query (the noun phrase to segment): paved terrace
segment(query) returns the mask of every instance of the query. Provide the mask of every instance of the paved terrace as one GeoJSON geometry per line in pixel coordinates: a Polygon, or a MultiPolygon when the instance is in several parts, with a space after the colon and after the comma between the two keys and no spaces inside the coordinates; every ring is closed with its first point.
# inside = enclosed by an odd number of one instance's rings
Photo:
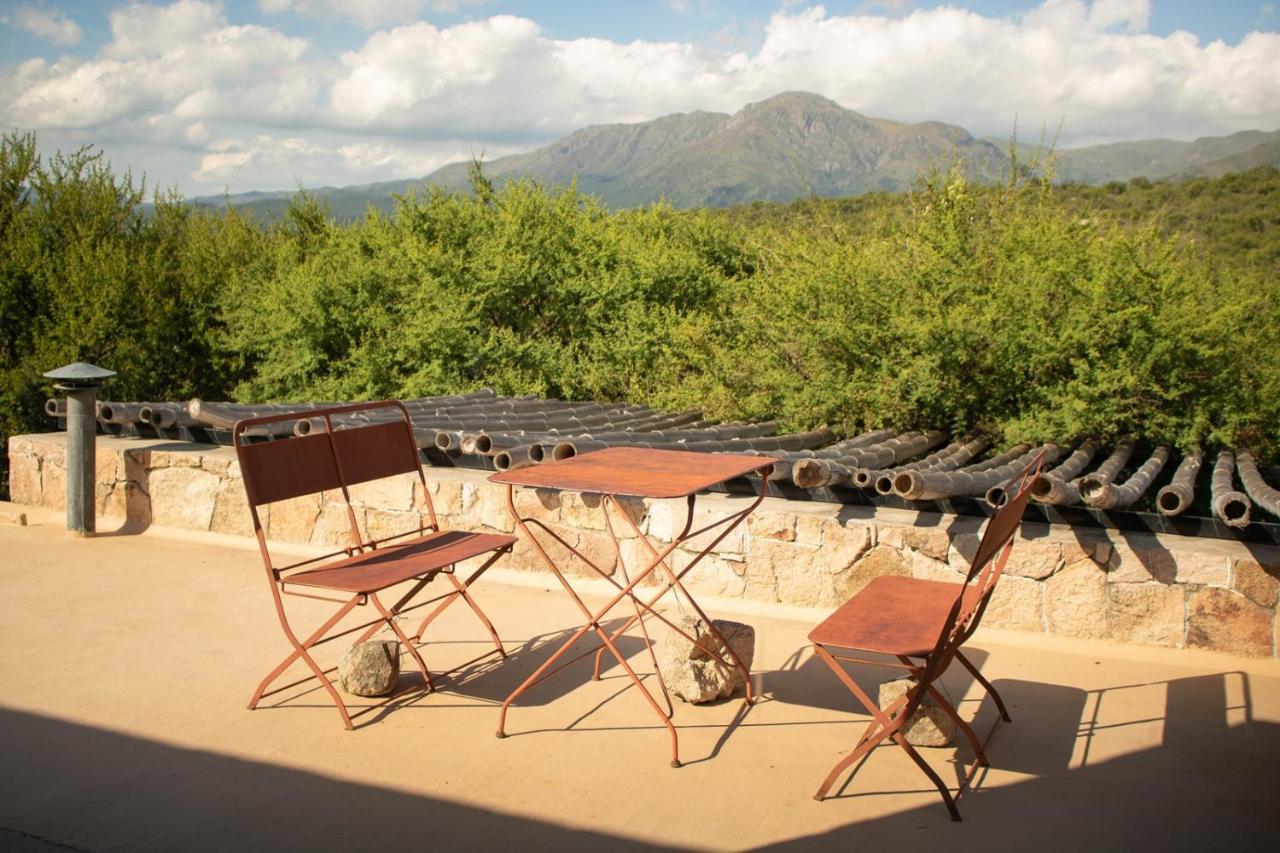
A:
{"type": "MultiPolygon", "coordinates": [[[[370,711],[347,733],[329,702],[310,686],[286,692],[278,705],[249,713],[244,705],[257,679],[285,653],[257,554],[232,537],[160,530],[76,540],[65,536],[58,521],[31,511],[33,526],[0,523],[0,651],[4,689],[0,702],[0,848],[114,850],[349,849],[823,849],[1164,850],[1273,849],[1280,825],[1280,664],[1201,651],[1147,648],[984,630],[969,647],[1009,703],[1015,721],[999,730],[989,752],[994,765],[959,803],[966,821],[952,825],[936,793],[900,749],[880,749],[840,796],[821,804],[809,796],[866,720],[808,648],[804,634],[823,613],[776,608],[747,613],[759,636],[755,667],[765,699],[743,716],[741,701],[677,709],[686,767],[668,768],[665,732],[614,669],[600,683],[587,682],[586,662],[531,691],[511,712],[508,740],[493,738],[498,704],[576,622],[569,601],[527,573],[488,577],[476,589],[513,653],[506,663],[475,659],[487,642],[469,613],[457,606],[434,626],[425,653],[436,672],[452,668],[435,694],[408,693],[388,709],[370,711]]],[[[956,667],[945,686],[972,715],[979,692],[956,667]]],[[[922,751],[946,779],[958,772],[955,749],[922,751]]],[[[733,618],[730,603],[704,599],[712,613],[733,618]]],[[[873,686],[884,672],[862,671],[858,679],[873,686]]],[[[989,702],[978,713],[983,727],[993,718],[989,702]]]]}

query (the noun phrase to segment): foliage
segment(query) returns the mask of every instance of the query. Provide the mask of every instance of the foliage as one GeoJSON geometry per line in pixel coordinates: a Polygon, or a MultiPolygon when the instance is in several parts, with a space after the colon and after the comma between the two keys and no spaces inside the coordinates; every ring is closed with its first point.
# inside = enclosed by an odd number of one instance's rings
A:
{"type": "Polygon", "coordinates": [[[572,186],[554,190],[526,180],[493,185],[474,167],[474,193],[427,192],[400,197],[390,215],[371,210],[353,224],[338,224],[318,199],[300,191],[283,221],[263,228],[229,208],[210,211],[165,194],[144,211],[144,191],[88,149],[41,160],[32,136],[9,135],[0,155],[0,435],[48,428],[39,406],[50,387],[39,373],[77,359],[120,371],[106,393],[116,399],[228,398],[262,400],[406,397],[494,387],[499,391],[701,408],[721,418],[774,417],[797,430],[825,423],[850,430],[884,425],[990,429],[1010,442],[1132,433],[1180,445],[1244,442],[1270,454],[1280,436],[1280,289],[1276,288],[1279,179],[1273,169],[1175,185],[1130,183],[1116,188],[1055,187],[1030,177],[1001,187],[971,185],[958,170],[931,172],[912,193],[683,213],[663,204],[614,214],[572,186]]]}

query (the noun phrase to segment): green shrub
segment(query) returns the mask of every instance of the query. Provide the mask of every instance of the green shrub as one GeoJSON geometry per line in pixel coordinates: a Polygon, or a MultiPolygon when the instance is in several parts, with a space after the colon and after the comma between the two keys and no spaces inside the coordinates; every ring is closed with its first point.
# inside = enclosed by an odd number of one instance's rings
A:
{"type": "Polygon", "coordinates": [[[51,389],[39,373],[70,361],[89,360],[120,372],[105,394],[118,399],[226,398],[264,400],[410,397],[494,387],[501,393],[630,401],[668,408],[698,407],[720,418],[774,417],[795,430],[827,424],[849,431],[888,425],[993,430],[1006,442],[1131,433],[1179,445],[1243,442],[1268,455],[1280,437],[1280,288],[1276,288],[1280,180],[1273,169],[1175,185],[1135,181],[1106,188],[1053,187],[1029,178],[1004,187],[974,186],[957,170],[926,175],[914,193],[682,213],[664,205],[613,213],[572,186],[553,190],[525,179],[494,188],[475,167],[472,194],[425,191],[403,197],[389,216],[372,210],[351,225],[338,225],[318,200],[300,191],[282,222],[262,227],[229,208],[208,211],[165,193],[144,206],[145,191],[87,149],[41,161],[33,136],[9,135],[0,142],[0,436],[50,427],[39,406],[51,389]]]}

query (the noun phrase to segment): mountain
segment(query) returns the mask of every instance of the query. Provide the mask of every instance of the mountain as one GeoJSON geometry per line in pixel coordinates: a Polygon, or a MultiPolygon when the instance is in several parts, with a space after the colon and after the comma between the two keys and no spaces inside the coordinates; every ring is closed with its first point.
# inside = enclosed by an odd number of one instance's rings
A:
{"type": "Polygon", "coordinates": [[[1116,143],[1059,150],[1056,177],[1060,180],[1097,184],[1143,177],[1153,180],[1219,176],[1231,171],[1243,171],[1263,165],[1280,166],[1280,130],[1269,133],[1255,130],[1239,132],[1225,137],[1203,137],[1190,142],[1163,139],[1116,143]]]}
{"type": "MultiPolygon", "coordinates": [[[[815,94],[788,92],[746,107],[733,115],[705,112],[671,115],[650,122],[589,127],[546,147],[527,154],[501,158],[486,164],[486,174],[497,180],[527,174],[552,183],[563,183],[576,176],[581,190],[601,197],[612,207],[636,206],[664,198],[677,207],[724,206],[757,200],[788,201],[801,195],[840,196],[879,190],[901,190],[932,164],[947,164],[957,155],[979,176],[994,177],[1002,171],[1005,159],[998,147],[975,138],[962,128],[935,122],[909,124],[866,117],[815,94]]],[[[465,185],[465,164],[453,164],[427,176],[427,182],[449,186],[465,185]]]]}
{"type": "MultiPolygon", "coordinates": [[[[726,206],[753,201],[786,201],[803,196],[849,196],[878,190],[901,191],[931,166],[946,166],[958,157],[978,179],[1000,179],[1009,168],[1003,145],[973,137],[966,129],[938,122],[906,123],[864,116],[823,97],[805,92],[787,92],[748,106],[733,114],[700,111],[670,115],[639,123],[590,126],[542,148],[485,162],[485,174],[499,182],[527,175],[549,184],[564,184],[576,178],[580,190],[617,209],[648,204],[663,198],[678,207],[726,206]]],[[[1141,140],[1058,151],[1057,178],[1094,184],[1143,176],[1153,179],[1209,176],[1266,165],[1280,165],[1280,132],[1247,131],[1224,137],[1207,137],[1193,141],[1141,140]]],[[[415,187],[469,188],[466,163],[454,163],[416,180],[313,190],[339,219],[356,219],[369,205],[389,211],[396,195],[415,187]]],[[[225,202],[267,218],[279,218],[291,193],[281,192],[198,198],[197,203],[219,205],[225,202]]],[[[1022,146],[1022,157],[1030,156],[1030,147],[1022,146]]]]}

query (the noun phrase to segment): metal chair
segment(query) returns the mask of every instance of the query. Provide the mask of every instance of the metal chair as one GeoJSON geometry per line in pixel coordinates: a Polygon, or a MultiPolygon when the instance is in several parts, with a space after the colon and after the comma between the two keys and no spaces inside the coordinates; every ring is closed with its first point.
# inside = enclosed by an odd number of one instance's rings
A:
{"type": "Polygon", "coordinates": [[[416,646],[428,624],[458,599],[465,601],[487,630],[499,655],[506,653],[493,625],[469,594],[469,587],[517,541],[512,536],[441,530],[426,484],[407,409],[396,400],[250,418],[236,423],[232,434],[254,527],[280,625],[293,650],[260,682],[247,707],[255,709],[271,684],[291,665],[301,659],[317,678],[339,710],[345,728],[352,729],[351,716],[328,675],[334,669],[322,670],[309,652],[318,645],[362,631],[355,642],[363,642],[387,626],[415,662],[429,691],[433,687],[430,673],[416,646]],[[340,493],[346,508],[351,543],[340,551],[278,567],[270,553],[258,510],[263,505],[323,492],[340,493]],[[373,539],[361,532],[350,501],[349,486],[406,473],[415,473],[422,487],[428,521],[400,535],[373,539]],[[290,625],[284,605],[284,594],[328,601],[341,605],[332,616],[302,640],[290,625]],[[324,419],[325,432],[269,441],[246,441],[258,426],[301,418],[324,419]],[[378,617],[335,634],[328,634],[356,607],[372,603],[378,617]],[[397,616],[436,603],[411,638],[397,624],[397,616]],[[439,576],[447,577],[453,589],[440,596],[409,606],[420,591],[439,576]],[[457,563],[488,555],[464,582],[454,574],[457,563]],[[388,607],[378,596],[392,586],[413,584],[388,607]],[[342,428],[334,429],[336,416],[342,416],[342,428]]]}
{"type": "Polygon", "coordinates": [[[1008,559],[1033,486],[1044,462],[1039,456],[1021,473],[1014,496],[989,520],[963,585],[904,577],[878,577],[814,629],[809,636],[816,653],[873,717],[850,753],[834,766],[813,798],[822,801],[841,774],[864,759],[877,746],[888,739],[900,746],[937,787],[954,821],[961,819],[955,802],[968,785],[977,769],[988,765],[984,749],[1000,722],[1011,720],[1001,696],[960,649],[976,629],[1008,559]],[[927,695],[956,723],[976,755],[954,796],[939,776],[907,741],[902,731],[927,695]],[[982,741],[934,685],[954,660],[959,662],[993,698],[1000,715],[982,741]],[[915,684],[884,710],[860,687],[843,666],[842,662],[903,669],[915,684]],[[859,657],[848,652],[873,654],[881,657],[859,657]],[[883,661],[883,656],[895,657],[898,663],[883,661]]]}

